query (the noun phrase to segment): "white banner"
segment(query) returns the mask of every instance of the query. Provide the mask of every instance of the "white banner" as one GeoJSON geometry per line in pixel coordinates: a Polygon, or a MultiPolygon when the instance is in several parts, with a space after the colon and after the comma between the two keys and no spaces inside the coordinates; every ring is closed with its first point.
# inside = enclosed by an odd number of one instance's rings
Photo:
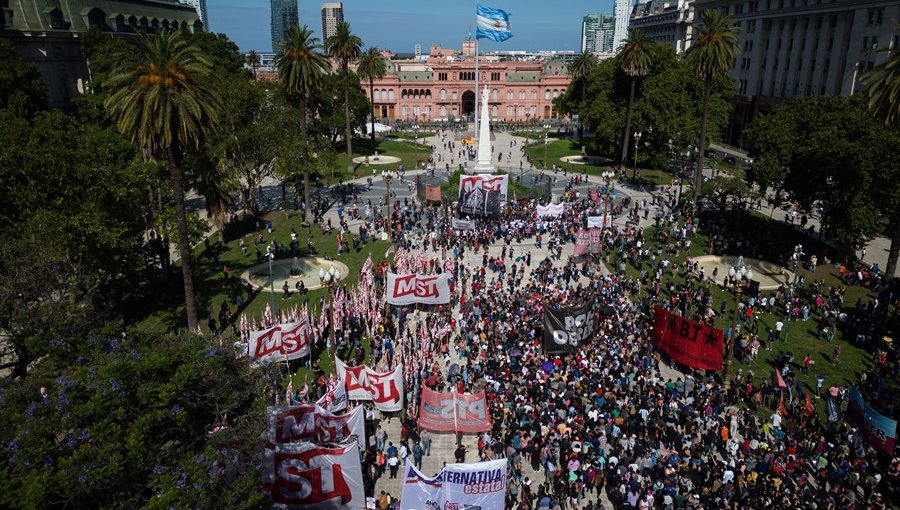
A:
{"type": "Polygon", "coordinates": [[[395,367],[391,372],[379,373],[365,366],[350,367],[339,358],[335,358],[335,364],[338,380],[344,383],[348,397],[352,400],[372,401],[376,408],[382,411],[392,412],[401,410],[403,405],[403,379],[402,364],[395,367]]]}
{"type": "Polygon", "coordinates": [[[612,215],[603,215],[601,216],[589,216],[587,220],[587,228],[612,228],[612,215]]]}
{"type": "Polygon", "coordinates": [[[250,333],[247,353],[252,365],[257,366],[263,362],[275,362],[302,358],[310,354],[310,344],[307,320],[302,320],[298,322],[277,325],[262,331],[255,331],[250,333]]]}
{"type": "Polygon", "coordinates": [[[344,410],[348,407],[348,399],[345,385],[343,381],[339,381],[334,389],[328,390],[316,403],[327,411],[334,412],[338,412],[344,410]]]}
{"type": "Polygon", "coordinates": [[[458,230],[469,230],[474,229],[475,225],[473,220],[462,220],[455,218],[451,218],[451,228],[458,230]]]}
{"type": "Polygon", "coordinates": [[[359,446],[354,442],[331,448],[327,448],[310,443],[279,444],[272,450],[267,450],[267,470],[264,488],[270,493],[274,508],[297,510],[361,510],[365,508],[365,499],[359,446]]]}
{"type": "Polygon", "coordinates": [[[320,444],[334,443],[348,439],[354,436],[361,448],[365,448],[365,416],[363,407],[357,407],[349,413],[341,415],[335,415],[314,404],[304,404],[299,406],[273,407],[268,407],[268,426],[269,442],[273,445],[302,442],[310,442],[320,444]]]}
{"type": "Polygon", "coordinates": [[[546,206],[537,205],[537,215],[539,218],[548,217],[557,217],[561,216],[564,212],[565,208],[565,204],[559,203],[561,204],[550,204],[546,206]]]}
{"type": "Polygon", "coordinates": [[[388,303],[394,305],[407,305],[416,303],[425,304],[449,304],[450,297],[449,280],[447,274],[433,275],[425,275],[411,274],[401,275],[390,273],[387,276],[386,290],[388,303]]]}
{"type": "Polygon", "coordinates": [[[491,510],[504,508],[507,485],[507,459],[467,464],[448,464],[433,478],[425,477],[411,462],[406,465],[401,495],[400,510],[411,510],[452,509],[456,510],[469,509],[491,510]]]}

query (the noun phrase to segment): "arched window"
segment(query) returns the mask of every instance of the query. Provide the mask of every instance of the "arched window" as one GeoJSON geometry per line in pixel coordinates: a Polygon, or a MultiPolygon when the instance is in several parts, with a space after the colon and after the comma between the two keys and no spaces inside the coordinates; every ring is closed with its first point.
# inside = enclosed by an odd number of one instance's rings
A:
{"type": "Polygon", "coordinates": [[[425,106],[425,109],[424,114],[426,117],[430,117],[431,113],[431,107],[429,106],[425,106]]]}
{"type": "Polygon", "coordinates": [[[525,112],[525,108],[524,106],[520,106],[518,109],[518,116],[524,116],[525,112]]]}
{"type": "Polygon", "coordinates": [[[164,19],[161,23],[162,31],[167,34],[170,30],[170,25],[168,20],[164,19]]]}
{"type": "Polygon", "coordinates": [[[127,26],[126,21],[124,15],[120,14],[113,19],[114,30],[118,32],[124,32],[127,30],[127,26]]]}
{"type": "Polygon", "coordinates": [[[374,89],[372,95],[372,99],[371,97],[372,102],[374,102],[380,100],[380,90],[378,89],[374,89]]]}
{"type": "Polygon", "coordinates": [[[425,99],[430,101],[432,98],[431,90],[430,89],[426,89],[425,94],[425,99]]]}
{"type": "Polygon", "coordinates": [[[66,23],[63,14],[61,10],[57,8],[53,8],[48,14],[50,27],[54,29],[66,29],[66,23]]]}
{"type": "Polygon", "coordinates": [[[447,114],[447,111],[445,106],[441,106],[440,109],[440,116],[443,118],[445,118],[447,114]]]}
{"type": "Polygon", "coordinates": [[[389,101],[394,101],[395,99],[394,89],[390,89],[388,92],[388,95],[389,101]]]}
{"type": "Polygon", "coordinates": [[[526,98],[526,94],[524,90],[520,90],[519,93],[519,99],[521,100],[525,100],[526,98]]]}
{"type": "Polygon", "coordinates": [[[403,106],[402,109],[402,116],[405,118],[407,118],[409,114],[409,110],[407,106],[403,106]]]}
{"type": "Polygon", "coordinates": [[[139,27],[142,32],[148,32],[149,30],[149,23],[148,18],[144,17],[141,17],[139,21],[139,27]]]}
{"type": "Polygon", "coordinates": [[[414,99],[417,100],[418,100],[420,96],[419,89],[415,89],[414,92],[414,99]]]}
{"type": "Polygon", "coordinates": [[[537,90],[532,90],[531,93],[531,99],[533,100],[537,100],[538,94],[537,90]]]}
{"type": "Polygon", "coordinates": [[[512,116],[513,114],[513,107],[511,106],[507,106],[506,109],[506,115],[508,116],[512,116]]]}
{"type": "Polygon", "coordinates": [[[499,101],[499,92],[497,89],[493,89],[492,92],[492,100],[495,101],[499,101]]]}
{"type": "Polygon", "coordinates": [[[556,89],[554,89],[553,92],[553,98],[557,98],[559,94],[559,91],[556,89]]]}
{"type": "Polygon", "coordinates": [[[200,20],[196,20],[193,25],[193,30],[195,33],[200,32],[203,30],[203,24],[200,20]]]}
{"type": "Polygon", "coordinates": [[[138,22],[136,17],[132,15],[128,18],[127,22],[129,27],[131,31],[137,31],[139,27],[138,26],[138,22]]]}
{"type": "Polygon", "coordinates": [[[446,90],[444,89],[440,89],[439,94],[439,99],[442,101],[446,100],[446,90]]]}
{"type": "Polygon", "coordinates": [[[420,107],[418,106],[414,106],[413,108],[413,112],[414,116],[418,117],[420,114],[420,107]]]}
{"type": "Polygon", "coordinates": [[[101,30],[107,30],[108,26],[106,20],[106,15],[103,10],[98,8],[94,8],[89,11],[87,16],[88,26],[92,28],[96,27],[101,30]]]}
{"type": "Polygon", "coordinates": [[[159,30],[159,23],[160,23],[158,18],[153,18],[151,21],[150,27],[153,32],[158,32],[159,30]]]}
{"type": "Polygon", "coordinates": [[[537,109],[535,106],[531,106],[530,109],[530,113],[532,117],[535,117],[537,109]]]}
{"type": "Polygon", "coordinates": [[[493,107],[492,105],[492,114],[491,112],[492,117],[496,117],[498,114],[498,108],[495,104],[493,107]]]}
{"type": "Polygon", "coordinates": [[[407,91],[406,89],[402,89],[401,94],[401,99],[407,99],[408,96],[407,91]]]}
{"type": "Polygon", "coordinates": [[[506,99],[509,100],[513,100],[514,98],[514,93],[512,90],[508,90],[507,92],[506,99]]]}
{"type": "Polygon", "coordinates": [[[546,89],[545,92],[545,100],[550,100],[551,98],[551,91],[550,89],[546,89]]]}
{"type": "Polygon", "coordinates": [[[182,21],[180,24],[180,29],[185,32],[189,31],[188,30],[188,25],[186,21],[182,21]]]}

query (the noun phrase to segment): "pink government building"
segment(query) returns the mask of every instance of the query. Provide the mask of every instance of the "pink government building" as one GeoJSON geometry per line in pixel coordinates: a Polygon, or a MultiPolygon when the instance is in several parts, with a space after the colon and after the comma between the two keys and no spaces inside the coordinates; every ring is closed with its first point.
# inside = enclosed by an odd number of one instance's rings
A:
{"type": "MultiPolygon", "coordinates": [[[[385,77],[374,82],[374,97],[369,98],[373,103],[376,117],[388,122],[404,121],[409,122],[450,121],[472,117],[475,107],[475,41],[465,40],[461,52],[432,45],[428,56],[408,59],[398,59],[386,52],[387,72],[385,77]]],[[[479,63],[479,88],[489,87],[489,108],[491,121],[522,122],[559,118],[552,101],[566,90],[571,80],[564,60],[532,55],[511,53],[507,55],[482,54],[479,63]]],[[[366,81],[360,84],[368,96],[370,90],[366,81]]]]}

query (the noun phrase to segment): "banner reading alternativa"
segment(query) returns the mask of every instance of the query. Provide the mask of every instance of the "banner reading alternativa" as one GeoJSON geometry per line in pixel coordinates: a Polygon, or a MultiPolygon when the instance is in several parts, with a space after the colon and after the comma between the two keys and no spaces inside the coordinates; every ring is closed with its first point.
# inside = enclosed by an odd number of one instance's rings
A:
{"type": "Polygon", "coordinates": [[[491,431],[490,419],[487,411],[486,396],[483,390],[476,394],[460,394],[455,391],[449,392],[435,392],[426,387],[423,387],[418,423],[422,427],[433,432],[456,432],[473,433],[491,431]]]}
{"type": "Polygon", "coordinates": [[[724,334],[722,330],[682,317],[673,314],[668,311],[657,306],[655,310],[655,315],[653,329],[653,340],[658,349],[680,363],[693,368],[714,371],[721,370],[723,364],[724,334]]]}
{"type": "Polygon", "coordinates": [[[504,508],[507,485],[507,459],[463,464],[446,464],[434,478],[424,476],[411,462],[406,464],[403,480],[400,503],[400,510],[491,510],[504,508]]]}
{"type": "Polygon", "coordinates": [[[359,445],[354,441],[332,447],[326,447],[310,443],[279,444],[266,452],[266,476],[263,488],[270,494],[274,508],[298,510],[361,510],[365,508],[365,499],[359,445]]]}
{"type": "Polygon", "coordinates": [[[417,303],[422,304],[447,304],[450,299],[449,279],[447,274],[429,275],[409,274],[401,275],[390,273],[387,276],[386,290],[388,303],[394,305],[405,305],[417,303]]]}

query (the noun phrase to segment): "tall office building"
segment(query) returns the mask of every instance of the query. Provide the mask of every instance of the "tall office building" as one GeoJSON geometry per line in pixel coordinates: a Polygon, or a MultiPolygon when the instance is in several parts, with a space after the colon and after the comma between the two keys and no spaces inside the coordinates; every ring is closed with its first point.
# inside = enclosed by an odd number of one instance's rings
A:
{"type": "Polygon", "coordinates": [[[281,41],[285,40],[291,27],[295,25],[299,25],[298,0],[270,0],[271,13],[270,30],[271,28],[272,49],[277,52],[281,41]]]}
{"type": "Polygon", "coordinates": [[[340,2],[336,2],[334,3],[323,3],[321,7],[322,25],[322,40],[323,42],[336,33],[338,24],[344,21],[342,3],[340,2]]]}
{"type": "Polygon", "coordinates": [[[596,39],[599,34],[600,23],[599,14],[589,14],[583,17],[581,37],[581,53],[595,53],[597,45],[596,39]]]}
{"type": "Polygon", "coordinates": [[[616,47],[614,43],[616,19],[613,15],[607,14],[602,14],[600,18],[598,41],[598,53],[605,54],[610,54],[615,53],[616,47]]]}
{"type": "Polygon", "coordinates": [[[200,20],[203,24],[204,28],[209,32],[209,24],[207,12],[207,0],[180,0],[180,2],[184,4],[189,5],[195,9],[200,20]]]}
{"type": "Polygon", "coordinates": [[[615,24],[613,38],[612,51],[615,52],[622,46],[627,36],[628,26],[632,8],[630,0],[615,0],[614,7],[615,24]]]}

